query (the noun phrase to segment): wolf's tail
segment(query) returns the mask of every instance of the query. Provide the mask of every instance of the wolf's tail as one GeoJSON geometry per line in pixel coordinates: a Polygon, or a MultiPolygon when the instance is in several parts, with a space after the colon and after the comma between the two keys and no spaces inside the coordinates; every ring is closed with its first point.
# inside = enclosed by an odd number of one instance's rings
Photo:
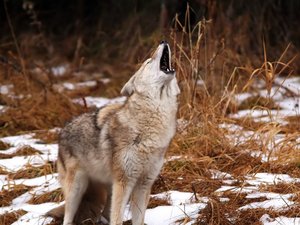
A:
{"type": "Polygon", "coordinates": [[[54,218],[54,219],[58,220],[62,220],[64,216],[64,207],[65,205],[64,204],[51,210],[46,213],[45,216],[54,218]]]}

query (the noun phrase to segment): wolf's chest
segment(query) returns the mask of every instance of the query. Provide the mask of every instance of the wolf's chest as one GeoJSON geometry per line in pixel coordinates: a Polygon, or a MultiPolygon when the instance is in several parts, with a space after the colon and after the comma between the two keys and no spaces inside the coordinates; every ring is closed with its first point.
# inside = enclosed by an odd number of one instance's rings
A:
{"type": "Polygon", "coordinates": [[[155,178],[158,174],[163,164],[164,157],[161,153],[160,149],[156,152],[150,152],[142,150],[144,149],[139,148],[139,149],[128,151],[123,153],[122,156],[122,160],[120,162],[122,169],[126,175],[128,177],[135,178],[146,177],[150,179],[155,179],[155,178]]]}

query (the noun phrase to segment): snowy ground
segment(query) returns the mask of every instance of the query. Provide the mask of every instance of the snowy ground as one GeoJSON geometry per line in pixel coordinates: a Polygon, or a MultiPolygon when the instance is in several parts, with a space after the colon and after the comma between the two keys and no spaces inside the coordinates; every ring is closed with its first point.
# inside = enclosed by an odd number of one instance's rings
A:
{"type": "MultiPolygon", "coordinates": [[[[241,210],[260,208],[269,208],[280,210],[295,206],[300,208],[300,204],[292,200],[296,193],[287,193],[283,194],[270,192],[263,192],[259,190],[262,185],[272,185],[280,183],[300,183],[300,178],[294,178],[286,174],[275,174],[265,173],[247,174],[244,178],[244,186],[235,186],[236,180],[232,175],[218,170],[211,170],[212,179],[219,180],[224,184],[214,192],[220,196],[220,201],[229,201],[221,196],[223,192],[241,193],[245,193],[247,199],[254,199],[264,197],[265,200],[246,204],[238,209],[241,210]]],[[[51,222],[51,218],[44,217],[43,214],[52,208],[57,206],[62,203],[52,203],[50,202],[37,205],[27,203],[32,197],[58,189],[60,186],[57,180],[57,173],[29,179],[9,179],[7,175],[0,175],[0,186],[2,190],[7,190],[11,188],[15,185],[22,184],[32,188],[28,191],[12,200],[11,206],[0,207],[0,215],[6,213],[21,209],[28,212],[13,224],[15,225],[45,225],[51,222]]],[[[193,193],[172,190],[151,196],[154,198],[167,200],[170,205],[161,205],[146,211],[145,223],[148,225],[193,224],[199,213],[206,206],[209,199],[204,196],[197,196],[193,193]],[[181,221],[188,218],[185,223],[181,221]]],[[[242,110],[230,116],[232,118],[252,117],[255,121],[274,122],[281,124],[287,123],[286,116],[299,116],[300,110],[300,78],[288,78],[290,79],[277,78],[276,82],[282,84],[282,87],[273,87],[269,95],[262,85],[258,95],[272,98],[277,105],[280,106],[280,110],[242,110]],[[294,93],[294,96],[287,95],[287,92],[294,93]]],[[[33,138],[34,133],[17,136],[1,138],[1,141],[10,144],[10,149],[0,151],[0,153],[7,154],[13,154],[23,146],[30,146],[42,153],[28,156],[16,156],[5,159],[0,159],[0,167],[7,172],[15,172],[29,165],[37,167],[56,160],[58,148],[57,144],[44,144],[40,140],[33,138]]],[[[234,143],[246,142],[249,138],[255,138],[259,141],[265,140],[263,135],[269,135],[264,133],[257,133],[247,130],[237,125],[228,124],[220,124],[220,127],[228,132],[227,135],[234,143]]],[[[276,160],[276,151],[280,151],[280,143],[286,137],[282,134],[272,135],[272,139],[265,143],[270,151],[259,151],[250,153],[264,161],[269,161],[276,160]]],[[[267,213],[260,218],[261,223],[266,225],[285,224],[300,224],[300,218],[291,218],[285,217],[271,218],[267,213]]],[[[111,100],[103,98],[87,97],[86,101],[88,105],[94,105],[98,107],[118,101],[124,101],[124,97],[111,100]]],[[[250,93],[244,93],[236,95],[236,100],[239,104],[246,99],[254,95],[250,93]]],[[[66,84],[62,87],[71,89],[85,85],[94,85],[93,81],[88,83],[70,84],[66,84]]],[[[11,88],[9,85],[3,86],[0,89],[1,94],[8,94],[11,88]]],[[[300,150],[300,137],[292,139],[294,145],[300,150]]],[[[58,74],[63,74],[62,69],[58,68],[52,71],[58,74]]],[[[125,219],[130,219],[130,212],[127,210],[125,214],[125,219]]],[[[4,107],[0,108],[0,114],[4,107]]]]}

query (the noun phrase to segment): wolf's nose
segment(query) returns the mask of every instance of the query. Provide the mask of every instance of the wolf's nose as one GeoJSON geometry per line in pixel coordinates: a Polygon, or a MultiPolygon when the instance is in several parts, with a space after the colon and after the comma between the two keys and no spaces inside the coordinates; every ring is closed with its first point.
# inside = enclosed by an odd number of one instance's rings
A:
{"type": "Polygon", "coordinates": [[[163,40],[159,43],[162,44],[168,44],[167,41],[163,40]]]}

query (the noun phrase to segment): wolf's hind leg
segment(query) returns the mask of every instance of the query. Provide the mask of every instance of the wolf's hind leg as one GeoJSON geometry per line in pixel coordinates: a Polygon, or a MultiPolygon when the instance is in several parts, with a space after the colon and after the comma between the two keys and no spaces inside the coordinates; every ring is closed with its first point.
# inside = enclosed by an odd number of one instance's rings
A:
{"type": "Polygon", "coordinates": [[[83,170],[79,169],[76,165],[71,167],[70,166],[67,170],[66,175],[64,182],[64,186],[65,206],[65,212],[63,225],[69,225],[73,224],[74,217],[81,201],[83,195],[87,189],[88,185],[88,178],[86,174],[83,170]]]}
{"type": "Polygon", "coordinates": [[[110,221],[111,206],[112,196],[112,187],[111,185],[107,185],[106,187],[107,193],[107,197],[105,206],[102,213],[103,217],[108,221],[110,221]]]}

